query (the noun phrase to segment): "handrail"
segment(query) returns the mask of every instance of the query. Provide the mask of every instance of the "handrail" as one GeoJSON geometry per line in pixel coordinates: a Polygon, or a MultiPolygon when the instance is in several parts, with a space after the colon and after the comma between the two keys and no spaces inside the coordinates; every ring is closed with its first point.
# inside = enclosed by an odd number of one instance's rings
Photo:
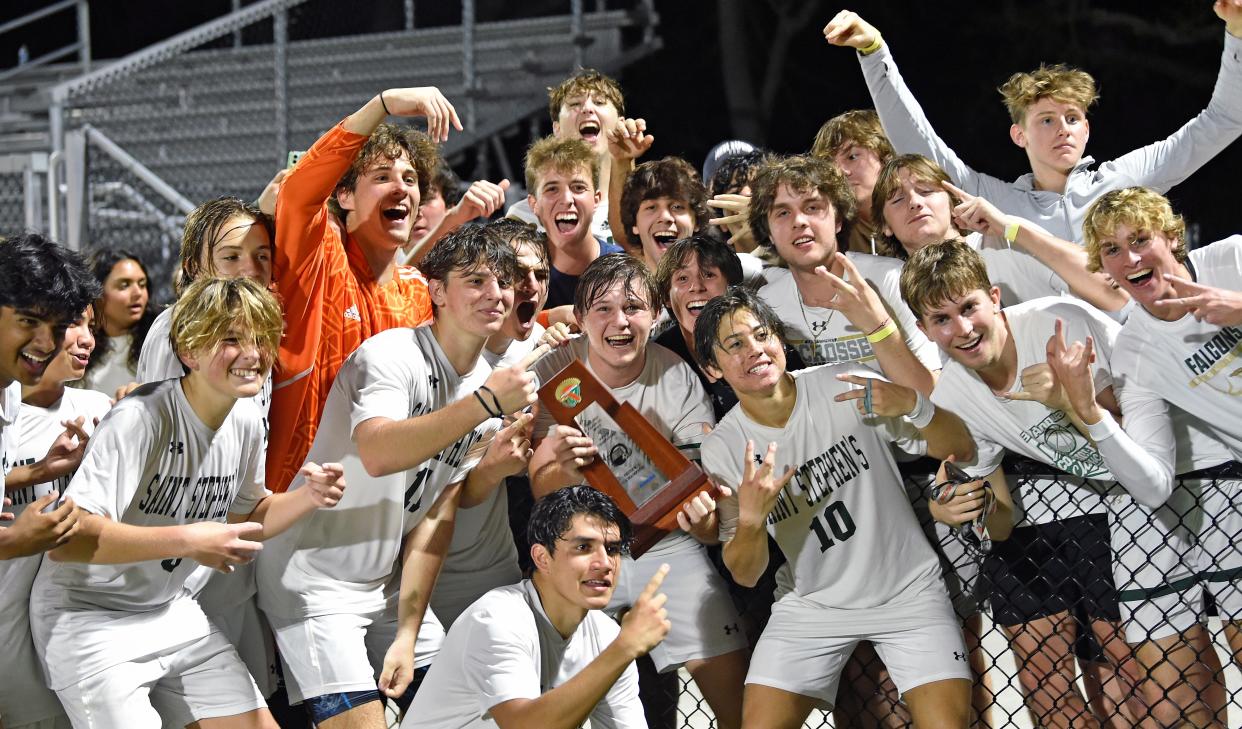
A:
{"type": "Polygon", "coordinates": [[[178,208],[182,213],[187,214],[194,210],[196,206],[178,192],[170,185],[92,125],[83,125],[82,130],[90,141],[96,145],[124,168],[144,182],[158,194],[178,208]]]}
{"type": "Polygon", "coordinates": [[[87,0],[62,0],[0,25],[0,34],[19,29],[44,18],[68,9],[76,7],[77,41],[0,72],[0,81],[6,80],[30,69],[45,65],[55,60],[76,52],[84,71],[89,71],[91,59],[91,48],[89,22],[89,8],[87,0]]]}

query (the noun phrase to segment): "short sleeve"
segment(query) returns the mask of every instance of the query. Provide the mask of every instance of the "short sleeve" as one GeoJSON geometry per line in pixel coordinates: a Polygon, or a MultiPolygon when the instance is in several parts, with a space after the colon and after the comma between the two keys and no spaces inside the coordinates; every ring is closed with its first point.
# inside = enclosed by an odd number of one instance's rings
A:
{"type": "Polygon", "coordinates": [[[466,685],[478,695],[481,716],[497,705],[515,699],[537,699],[541,694],[539,649],[534,637],[533,613],[522,611],[523,615],[499,615],[494,612],[477,612],[462,617],[468,624],[460,626],[468,631],[464,646],[463,671],[466,685]],[[515,626],[515,618],[522,621],[515,626]]]}
{"type": "Polygon", "coordinates": [[[428,390],[426,360],[421,352],[409,352],[407,347],[392,347],[393,338],[382,335],[369,339],[355,352],[341,369],[333,386],[343,388],[350,408],[350,430],[351,434],[363,421],[378,417],[399,421],[410,417],[411,413],[420,411],[419,404],[426,404],[431,394],[428,390]]]}
{"type": "Polygon", "coordinates": [[[122,407],[123,402],[111,411],[99,425],[90,439],[82,461],[65,491],[78,506],[88,512],[117,520],[121,518],[138,489],[145,470],[145,456],[153,450],[155,435],[137,407],[122,407]]]}

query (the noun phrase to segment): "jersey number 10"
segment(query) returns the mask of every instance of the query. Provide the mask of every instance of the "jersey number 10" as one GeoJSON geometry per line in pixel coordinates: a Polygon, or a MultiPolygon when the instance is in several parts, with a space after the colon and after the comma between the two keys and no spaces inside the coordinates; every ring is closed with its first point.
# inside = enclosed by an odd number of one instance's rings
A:
{"type": "Polygon", "coordinates": [[[812,517],[810,528],[819,539],[821,553],[825,552],[838,541],[846,541],[856,533],[856,526],[844,504],[838,501],[828,503],[821,515],[812,517]]]}

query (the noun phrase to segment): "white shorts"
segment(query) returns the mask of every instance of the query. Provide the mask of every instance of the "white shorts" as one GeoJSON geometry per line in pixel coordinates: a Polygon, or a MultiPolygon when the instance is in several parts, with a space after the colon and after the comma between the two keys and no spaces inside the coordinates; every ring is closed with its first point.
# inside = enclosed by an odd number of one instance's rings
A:
{"type": "Polygon", "coordinates": [[[1144,507],[1127,494],[1108,495],[1113,578],[1118,592],[1118,606],[1127,644],[1135,644],[1167,637],[1180,633],[1201,619],[1202,590],[1198,585],[1198,547],[1195,543],[1202,515],[1196,494],[1184,486],[1177,486],[1166,503],[1154,510],[1144,507]]]}
{"type": "Polygon", "coordinates": [[[679,669],[687,661],[714,657],[747,647],[747,641],[739,615],[726,586],[700,543],[690,540],[685,547],[670,552],[648,553],[638,560],[624,557],[615,591],[607,609],[613,615],[631,606],[663,563],[669,564],[670,570],[660,590],[668,596],[666,607],[671,627],[667,636],[650,654],[658,673],[679,669]]]}
{"type": "Polygon", "coordinates": [[[264,696],[269,698],[277,688],[278,680],[274,669],[276,659],[274,638],[265,618],[259,610],[254,596],[224,611],[208,613],[208,617],[235,648],[264,696]]]}
{"type": "Polygon", "coordinates": [[[1212,595],[1219,614],[1223,620],[1231,621],[1242,620],[1242,501],[1242,480],[1221,480],[1204,482],[1200,495],[1203,513],[1203,525],[1200,531],[1199,570],[1204,590],[1212,595]]]}
{"type": "Polygon", "coordinates": [[[160,729],[165,723],[185,725],[192,721],[232,716],[266,708],[266,703],[236,651],[221,633],[212,633],[165,654],[157,654],[118,664],[56,692],[76,729],[160,729]]]}
{"type": "Polygon", "coordinates": [[[774,605],[771,617],[752,655],[746,683],[768,686],[816,699],[829,704],[834,702],[843,669],[861,639],[871,642],[901,693],[925,684],[946,679],[972,679],[961,628],[947,597],[936,596],[932,602],[923,601],[913,608],[918,611],[917,625],[910,622],[895,629],[883,614],[893,608],[881,607],[873,611],[849,611],[853,613],[874,613],[876,617],[874,628],[858,631],[859,625],[841,626],[835,631],[833,614],[841,612],[790,593],[774,605]]]}
{"type": "MultiPolygon", "coordinates": [[[[363,615],[345,613],[295,619],[268,615],[285,670],[285,680],[290,704],[297,704],[311,698],[339,693],[376,690],[384,658],[396,635],[396,607],[384,611],[363,615]]],[[[415,650],[415,668],[428,666],[438,653],[445,633],[432,610],[428,608],[419,629],[415,650]]]]}

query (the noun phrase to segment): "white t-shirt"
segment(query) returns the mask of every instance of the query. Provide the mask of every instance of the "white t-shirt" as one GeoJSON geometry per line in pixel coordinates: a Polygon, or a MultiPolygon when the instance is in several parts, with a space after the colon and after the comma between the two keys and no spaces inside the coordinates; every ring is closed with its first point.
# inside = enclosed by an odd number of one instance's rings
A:
{"type": "MultiPolygon", "coordinates": [[[[0,713],[11,726],[21,726],[59,715],[63,711],[55,696],[47,690],[32,642],[29,619],[30,590],[43,558],[41,554],[0,562],[0,655],[5,656],[5,672],[14,677],[12,681],[0,682],[0,713]]],[[[110,407],[109,397],[97,392],[67,387],[61,399],[48,408],[22,404],[15,432],[21,435],[9,457],[13,467],[33,464],[43,458],[55,440],[64,430],[61,421],[85,417],[83,428],[89,433],[94,430],[94,419],[103,417],[110,407]]],[[[8,510],[19,516],[30,503],[55,489],[63,494],[69,478],[61,477],[52,482],[35,485],[8,493],[14,504],[8,510]]]]}
{"type": "Polygon", "coordinates": [[[19,432],[17,428],[21,404],[21,382],[14,381],[4,388],[0,388],[0,488],[3,488],[5,475],[11,469],[14,450],[19,439],[19,432]]]}
{"type": "Polygon", "coordinates": [[[992,284],[1000,288],[1002,305],[1008,306],[1039,298],[1059,296],[1070,293],[1070,288],[1058,275],[1032,255],[1015,248],[994,249],[978,247],[982,242],[982,236],[972,235],[968,240],[982,257],[992,284]]]}
{"type": "Polygon", "coordinates": [[[545,331],[544,327],[537,322],[533,322],[530,336],[523,340],[511,340],[505,351],[500,354],[492,352],[485,347],[482,352],[482,356],[492,368],[497,369],[518,364],[521,360],[538,346],[545,331]]]}
{"type": "MultiPolygon", "coordinates": [[[[462,480],[479,459],[483,447],[499,428],[499,419],[489,419],[417,468],[380,477],[367,475],[352,435],[361,422],[377,417],[398,421],[427,414],[468,396],[484,382],[492,370],[480,356],[471,372],[458,376],[429,327],[389,329],[366,340],[343,364],[330,390],[318,431],[306,460],[318,463],[341,462],[348,486],[335,509],[318,511],[267,542],[257,561],[260,606],[269,613],[291,619],[343,613],[368,614],[395,605],[398,595],[402,539],[420,522],[446,486],[462,480]]],[[[291,492],[305,484],[300,475],[290,485],[291,492]]]]}
{"type": "MultiPolygon", "coordinates": [[[[197,599],[209,615],[221,614],[252,597],[256,591],[254,571],[256,565],[252,562],[236,567],[232,573],[224,573],[202,566],[191,579],[194,584],[203,585],[197,594],[197,599]]],[[[153,322],[143,343],[134,380],[142,384],[180,377],[185,373],[183,365],[173,349],[170,334],[172,311],[170,306],[159,314],[153,322]]],[[[258,407],[263,419],[262,459],[266,459],[272,380],[269,372],[260,390],[252,399],[258,407]]]]}
{"type": "MultiPolygon", "coordinates": [[[[86,387],[104,393],[110,397],[114,396],[117,389],[137,380],[133,371],[128,364],[128,358],[133,342],[133,335],[129,333],[109,339],[107,350],[99,355],[100,359],[99,364],[92,368],[86,380],[86,387]]],[[[179,370],[176,377],[183,373],[179,370]]]]}
{"type": "MultiPolygon", "coordinates": [[[[160,527],[210,521],[225,522],[230,513],[248,515],[266,495],[261,449],[263,423],[253,402],[239,399],[219,429],[211,430],[198,418],[186,399],[179,379],[144,385],[113,407],[97,428],[68,490],[81,509],[135,526],[160,527]]],[[[114,565],[44,561],[36,579],[31,600],[31,622],[36,645],[41,647],[52,689],[59,689],[118,663],[165,650],[215,631],[192,598],[188,579],[199,565],[188,558],[114,565]]]]}
{"type": "MultiPolygon", "coordinates": [[[[792,273],[786,269],[772,268],[766,273],[768,282],[758,293],[775,311],[786,327],[786,344],[796,348],[807,365],[856,362],[878,370],[874,351],[864,332],[853,326],[842,312],[804,304],[792,273]]],[[[902,262],[894,259],[853,252],[845,253],[877,292],[892,316],[911,351],[931,372],[941,368],[939,350],[917,327],[915,318],[900,296],[900,276],[902,262]]]]}
{"type": "MultiPolygon", "coordinates": [[[[595,660],[617,637],[621,628],[601,611],[590,610],[573,634],[565,640],[547,618],[538,591],[529,579],[517,584],[494,589],[470,606],[454,624],[401,725],[402,729],[484,729],[498,726],[488,711],[498,704],[517,699],[534,699],[568,681],[595,660]]],[[[647,726],[638,693],[637,669],[632,662],[590,715],[591,727],[602,729],[643,729],[647,726]]]]}
{"type": "MultiPolygon", "coordinates": [[[[1136,305],[1118,336],[1113,357],[1115,374],[1122,392],[1137,398],[1161,398],[1203,421],[1214,436],[1226,444],[1236,459],[1242,460],[1242,327],[1222,327],[1199,321],[1189,314],[1172,323],[1157,319],[1140,306],[1136,305]]],[[[1197,281],[1205,285],[1235,291],[1242,291],[1242,236],[1236,235],[1190,252],[1189,264],[1197,281]]],[[[1130,414],[1127,409],[1126,431],[1131,432],[1130,414]]]]}
{"type": "Polygon", "coordinates": [[[793,567],[794,593],[833,609],[833,620],[859,620],[874,626],[878,609],[899,608],[891,618],[906,622],[918,616],[909,606],[927,600],[946,601],[939,563],[914,515],[891,451],[892,444],[910,453],[924,453],[926,445],[915,428],[903,419],[862,416],[851,403],[835,403],[832,398],[855,387],[836,379],[837,374],[876,375],[857,365],[826,365],[792,373],[798,397],[783,429],[755,423],[740,406],[732,409],[703,441],[703,465],[716,482],[733,488],[736,494],[719,502],[722,541],[733,539],[740,513],[736,490],[743,478],[746,441],[754,440],[757,460],[762,458],[770,441],[777,444],[775,472],[781,475],[791,466],[797,473],[781,491],[767,521],[768,529],[793,567]]]}
{"type": "MultiPolygon", "coordinates": [[[[1033,401],[1009,400],[995,396],[975,372],[946,357],[946,362],[932,395],[932,402],[957,414],[967,424],[979,447],[975,465],[963,465],[966,472],[983,477],[999,466],[1006,450],[1052,466],[1080,479],[1073,485],[1066,479],[1034,481],[1015,496],[1015,504],[1025,515],[1015,514],[1015,524],[1040,524],[1085,514],[1104,513],[1106,508],[1102,497],[1111,490],[1113,477],[1095,446],[1075,429],[1067,414],[1033,401]]],[[[1108,356],[1119,326],[1101,312],[1072,298],[1042,298],[1007,307],[1003,310],[1017,351],[1017,375],[1011,389],[1021,389],[1021,372],[1027,367],[1047,361],[1046,347],[1058,317],[1064,320],[1066,342],[1084,341],[1089,334],[1094,339],[1097,358],[1092,372],[1097,393],[1112,385],[1108,356]]]]}
{"type": "MultiPolygon", "coordinates": [[[[690,460],[699,461],[699,447],[703,437],[703,424],[710,426],[716,421],[707,396],[693,369],[677,355],[659,344],[648,342],[646,349],[646,359],[641,373],[632,383],[609,390],[618,401],[631,404],[652,425],[690,460]]],[[[533,369],[540,383],[546,383],[573,360],[579,359],[590,369],[588,354],[589,342],[585,336],[578,337],[550,352],[538,361],[533,369]]],[[[642,556],[641,560],[658,560],[663,555],[683,550],[700,548],[699,543],[683,531],[675,530],[642,556]]],[[[533,432],[539,437],[545,437],[557,423],[545,406],[541,406],[535,420],[533,432]]],[[[601,450],[600,457],[607,457],[605,445],[595,443],[601,450]]]]}

